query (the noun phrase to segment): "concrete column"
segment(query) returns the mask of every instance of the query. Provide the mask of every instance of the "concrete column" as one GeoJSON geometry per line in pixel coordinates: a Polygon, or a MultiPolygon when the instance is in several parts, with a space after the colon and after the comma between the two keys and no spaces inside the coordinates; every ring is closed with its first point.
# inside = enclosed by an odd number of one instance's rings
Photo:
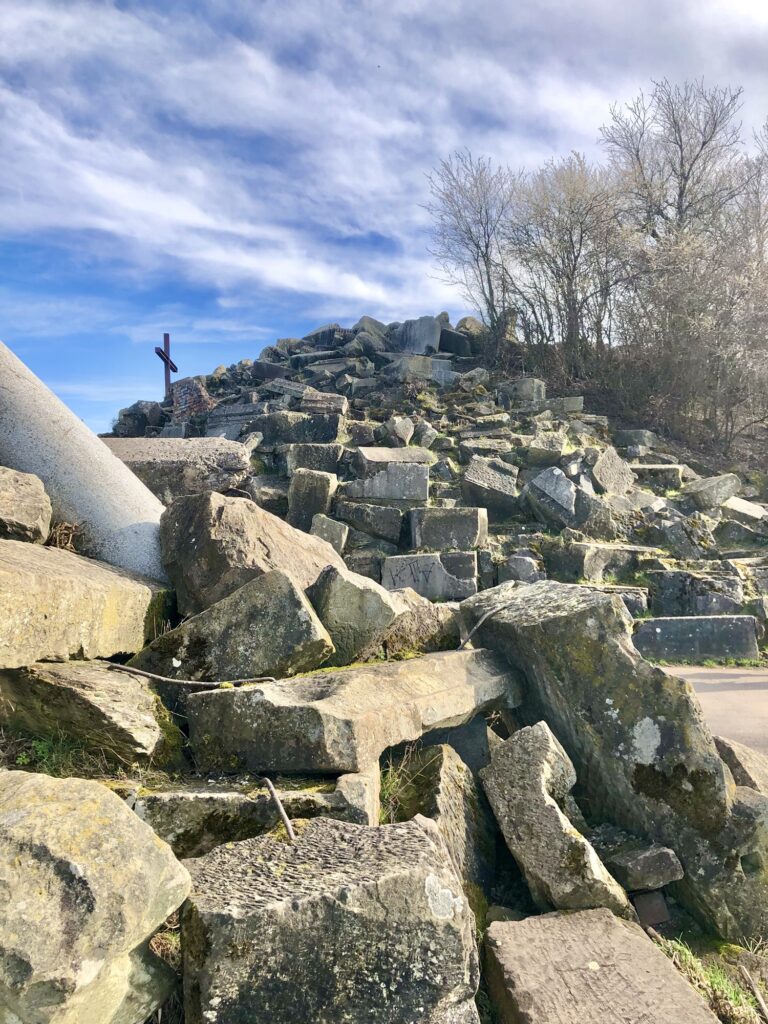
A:
{"type": "Polygon", "coordinates": [[[113,565],[159,580],[167,580],[160,557],[159,522],[164,506],[146,487],[72,411],[49,390],[4,344],[0,341],[0,464],[17,470],[36,474],[43,481],[52,503],[55,518],[80,525],[83,531],[82,553],[113,565]]]}

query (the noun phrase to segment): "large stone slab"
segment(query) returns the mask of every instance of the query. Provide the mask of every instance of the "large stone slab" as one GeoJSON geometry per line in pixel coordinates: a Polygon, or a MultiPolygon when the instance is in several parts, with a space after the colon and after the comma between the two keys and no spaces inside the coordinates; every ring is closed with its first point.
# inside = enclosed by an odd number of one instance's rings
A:
{"type": "Polygon", "coordinates": [[[382,570],[382,585],[389,590],[408,588],[431,600],[460,600],[477,592],[477,569],[476,552],[456,552],[395,555],[385,558],[382,570]]]}
{"type": "Polygon", "coordinates": [[[344,568],[344,562],[331,545],[320,539],[297,530],[247,499],[226,497],[212,493],[182,497],[173,502],[163,515],[161,527],[164,563],[176,589],[179,610],[184,614],[193,614],[224,598],[252,579],[275,568],[289,575],[302,591],[314,582],[327,565],[344,568]]]}
{"type": "Polygon", "coordinates": [[[216,690],[191,695],[187,701],[190,741],[199,768],[332,773],[364,771],[376,762],[385,748],[418,739],[423,733],[435,728],[462,724],[489,708],[519,704],[521,697],[516,678],[499,659],[480,649],[440,653],[398,662],[389,662],[226,690],[216,690]]]}
{"type": "Polygon", "coordinates": [[[573,765],[545,722],[539,722],[534,726],[521,729],[491,750],[491,764],[479,772],[483,785],[508,847],[521,869],[535,903],[544,911],[553,909],[578,910],[606,907],[621,916],[632,917],[633,913],[626,894],[599,859],[590,843],[574,826],[560,806],[568,797],[577,780],[573,765]]]}
{"type": "Polygon", "coordinates": [[[335,474],[311,469],[297,469],[292,475],[288,491],[288,523],[304,532],[310,532],[313,518],[317,514],[328,514],[331,510],[334,496],[338,488],[338,479],[335,474]]]}
{"type": "Polygon", "coordinates": [[[415,549],[429,549],[441,551],[452,550],[465,551],[485,546],[488,539],[488,516],[486,508],[427,508],[412,510],[410,514],[411,546],[415,549]]]}
{"type": "Polygon", "coordinates": [[[200,438],[102,438],[110,449],[166,505],[180,495],[204,492],[212,490],[221,492],[240,487],[251,469],[248,450],[245,445],[218,437],[200,438]]]}
{"type": "Polygon", "coordinates": [[[408,320],[398,326],[392,331],[389,341],[391,350],[412,354],[425,354],[431,352],[437,352],[440,344],[442,329],[441,323],[434,316],[423,316],[417,319],[408,320]]]}
{"type": "Polygon", "coordinates": [[[375,537],[383,539],[391,543],[399,544],[402,529],[403,511],[394,507],[345,501],[338,501],[336,509],[336,516],[357,530],[375,537]]]}
{"type": "Polygon", "coordinates": [[[696,508],[704,511],[717,508],[730,498],[738,494],[741,487],[740,477],[733,473],[729,473],[718,476],[703,478],[685,484],[682,489],[682,495],[691,501],[696,508]]]}
{"type": "Polygon", "coordinates": [[[40,1024],[135,1024],[148,1018],[176,984],[172,972],[147,948],[146,941],[187,896],[191,879],[169,849],[119,798],[98,783],[75,779],[57,779],[25,772],[0,772],[0,929],[0,960],[4,965],[0,985],[0,1020],[40,1024]]]}
{"type": "Polygon", "coordinates": [[[679,899],[714,931],[731,938],[768,933],[767,880],[762,852],[768,842],[764,816],[768,810],[766,799],[750,789],[736,788],[717,752],[694,691],[688,683],[643,660],[632,643],[632,622],[618,596],[549,581],[517,589],[507,584],[477,595],[461,605],[467,629],[473,627],[486,612],[494,612],[479,628],[474,640],[503,654],[528,679],[528,714],[547,721],[577,768],[580,789],[596,819],[608,821],[675,850],[687,875],[674,889],[679,899]]]}
{"type": "Polygon", "coordinates": [[[52,512],[51,503],[39,478],[33,474],[23,473],[0,466],[0,539],[10,539],[38,543],[44,542],[50,531],[52,512]]]}
{"type": "Polygon", "coordinates": [[[600,453],[592,468],[592,477],[598,491],[612,494],[623,495],[634,486],[635,477],[629,466],[618,454],[614,448],[609,446],[600,453]]]}
{"type": "Polygon", "coordinates": [[[462,481],[462,490],[467,501],[487,509],[493,513],[503,516],[519,510],[517,487],[518,467],[502,462],[499,458],[486,459],[476,455],[470,461],[462,481]]]}
{"type": "Polygon", "coordinates": [[[285,444],[323,444],[336,442],[343,430],[345,419],[340,413],[310,414],[297,412],[280,411],[257,415],[250,424],[250,430],[262,434],[263,438],[262,445],[267,447],[285,444]]]}
{"type": "Polygon", "coordinates": [[[371,828],[321,818],[302,824],[295,845],[280,838],[259,838],[218,848],[204,858],[188,862],[194,886],[182,916],[186,1024],[233,1024],[267,1019],[272,1024],[403,1024],[406,1020],[428,1024],[474,1024],[479,1021],[473,1000],[478,980],[473,918],[436,827],[426,820],[371,828]]]}
{"type": "Polygon", "coordinates": [[[146,678],[110,670],[104,662],[72,661],[63,663],[37,663],[25,668],[0,670],[0,720],[11,727],[41,737],[56,737],[62,733],[86,748],[102,752],[108,760],[123,765],[151,762],[157,767],[176,762],[185,741],[146,678]]]}
{"type": "Polygon", "coordinates": [[[224,681],[267,676],[282,677],[313,670],[323,664],[334,653],[334,646],[330,636],[309,602],[290,577],[274,569],[253,579],[227,597],[158,638],[131,660],[130,665],[169,678],[210,681],[224,681]]]}
{"type": "Polygon", "coordinates": [[[166,577],[161,563],[158,526],[163,505],[145,486],[69,408],[62,402],[0,341],[0,464],[19,471],[34,474],[41,479],[52,504],[54,518],[81,526],[81,548],[86,554],[127,570],[161,580],[166,577]]]}
{"type": "Polygon", "coordinates": [[[633,638],[634,645],[643,656],[650,659],[670,662],[736,659],[756,660],[759,656],[757,636],[757,619],[748,615],[701,615],[652,618],[639,622],[633,638]]]}
{"type": "Polygon", "coordinates": [[[68,551],[10,540],[0,540],[0,668],[21,667],[42,660],[65,661],[72,657],[92,659],[136,652],[157,634],[167,616],[168,593],[157,583],[103,563],[88,559],[68,551]]]}
{"type": "MultiPolygon", "coordinates": [[[[429,497],[429,465],[395,461],[389,461],[381,469],[360,479],[350,481],[342,485],[342,493],[345,498],[370,503],[379,503],[391,505],[396,508],[407,508],[426,504],[429,497]]],[[[393,449],[392,451],[406,452],[410,449],[393,449]]]]}
{"type": "Polygon", "coordinates": [[[485,956],[485,976],[499,1019],[508,1024],[664,1024],[716,1024],[717,1018],[663,952],[634,924],[615,917],[608,910],[598,909],[568,914],[550,914],[517,922],[493,922],[486,935],[485,956]]]}
{"type": "Polygon", "coordinates": [[[358,476],[365,477],[373,476],[392,464],[401,465],[424,465],[428,466],[434,463],[436,458],[428,449],[414,446],[400,448],[382,447],[361,447],[355,452],[353,463],[358,476]]]}

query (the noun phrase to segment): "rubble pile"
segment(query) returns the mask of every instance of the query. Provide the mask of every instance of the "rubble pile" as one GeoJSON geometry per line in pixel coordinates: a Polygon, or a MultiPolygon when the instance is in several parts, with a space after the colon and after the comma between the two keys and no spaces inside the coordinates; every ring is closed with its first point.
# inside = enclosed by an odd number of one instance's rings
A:
{"type": "Polygon", "coordinates": [[[733,739],[712,737],[693,689],[663,662],[759,658],[768,604],[768,509],[735,473],[705,476],[674,460],[652,431],[617,429],[575,397],[548,397],[543,380],[505,377],[483,365],[481,324],[442,315],[386,325],[366,316],[350,329],[333,323],[206,376],[176,381],[167,403],[139,402],[120,412],[112,435],[100,439],[77,427],[74,474],[56,427],[67,414],[25,368],[8,409],[32,405],[39,444],[0,417],[0,742],[0,818],[0,1019],[20,1024],[157,1024],[183,1002],[185,1023],[476,1024],[482,1020],[704,1022],[718,1018],[640,927],[686,926],[758,950],[768,937],[768,760],[733,739]],[[57,548],[55,526],[64,521],[84,543],[57,548]]]}

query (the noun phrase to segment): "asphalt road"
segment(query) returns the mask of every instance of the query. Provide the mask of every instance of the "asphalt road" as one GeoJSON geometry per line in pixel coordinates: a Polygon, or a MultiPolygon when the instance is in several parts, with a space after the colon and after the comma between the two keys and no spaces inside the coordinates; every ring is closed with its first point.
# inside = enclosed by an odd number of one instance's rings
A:
{"type": "Polygon", "coordinates": [[[691,682],[697,693],[709,726],[713,734],[736,740],[768,755],[768,670],[759,668],[715,667],[682,666],[667,666],[668,671],[691,682]]]}

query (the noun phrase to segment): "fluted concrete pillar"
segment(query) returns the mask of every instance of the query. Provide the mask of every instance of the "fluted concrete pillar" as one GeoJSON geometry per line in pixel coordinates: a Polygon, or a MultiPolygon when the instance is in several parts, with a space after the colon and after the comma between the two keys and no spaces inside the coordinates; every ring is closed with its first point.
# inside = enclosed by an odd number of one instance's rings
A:
{"type": "Polygon", "coordinates": [[[113,565],[160,580],[166,580],[160,557],[159,522],[164,506],[146,487],[72,411],[45,386],[4,344],[0,341],[0,464],[21,471],[33,473],[42,479],[52,503],[55,518],[78,524],[83,531],[81,549],[85,554],[113,565]]]}

